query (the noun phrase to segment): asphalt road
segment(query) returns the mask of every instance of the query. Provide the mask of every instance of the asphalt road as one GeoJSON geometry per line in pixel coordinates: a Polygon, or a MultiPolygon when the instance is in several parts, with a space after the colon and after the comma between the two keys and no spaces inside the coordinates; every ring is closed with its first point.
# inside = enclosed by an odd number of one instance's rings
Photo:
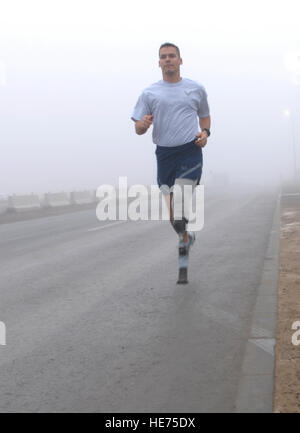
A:
{"type": "Polygon", "coordinates": [[[6,346],[0,346],[0,412],[233,412],[251,317],[261,276],[278,193],[275,189],[266,190],[207,194],[205,205],[205,224],[191,252],[188,285],[177,285],[177,237],[168,222],[139,221],[135,222],[98,222],[94,209],[0,225],[0,320],[6,324],[6,346]]]}

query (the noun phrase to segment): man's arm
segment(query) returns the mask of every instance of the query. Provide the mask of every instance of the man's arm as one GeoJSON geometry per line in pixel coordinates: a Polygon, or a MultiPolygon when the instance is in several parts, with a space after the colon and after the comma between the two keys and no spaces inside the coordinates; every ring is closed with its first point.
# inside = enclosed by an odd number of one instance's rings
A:
{"type": "Polygon", "coordinates": [[[147,132],[148,129],[151,125],[153,121],[153,115],[146,115],[139,121],[135,121],[135,130],[138,135],[141,135],[147,132]]]}
{"type": "Polygon", "coordinates": [[[202,118],[199,118],[199,123],[201,130],[196,136],[198,137],[196,144],[201,147],[203,147],[205,146],[207,142],[208,134],[204,129],[210,129],[211,121],[210,115],[206,117],[202,118]]]}
{"type": "Polygon", "coordinates": [[[203,130],[205,128],[210,129],[211,121],[211,119],[209,115],[208,117],[202,118],[199,119],[199,122],[201,130],[203,130]]]}

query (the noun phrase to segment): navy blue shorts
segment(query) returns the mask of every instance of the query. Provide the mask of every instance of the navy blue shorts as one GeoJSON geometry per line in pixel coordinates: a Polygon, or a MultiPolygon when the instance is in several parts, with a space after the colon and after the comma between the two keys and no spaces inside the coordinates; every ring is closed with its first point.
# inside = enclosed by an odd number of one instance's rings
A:
{"type": "Polygon", "coordinates": [[[180,178],[195,180],[199,183],[201,178],[203,161],[202,152],[202,148],[196,145],[194,139],[193,141],[182,145],[173,147],[157,146],[155,153],[157,160],[157,182],[159,187],[166,184],[170,189],[175,183],[175,179],[180,178]]]}

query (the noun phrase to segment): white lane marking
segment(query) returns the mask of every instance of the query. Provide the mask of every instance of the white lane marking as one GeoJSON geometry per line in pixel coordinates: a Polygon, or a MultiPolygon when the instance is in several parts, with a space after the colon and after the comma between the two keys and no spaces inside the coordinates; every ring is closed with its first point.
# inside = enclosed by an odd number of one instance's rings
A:
{"type": "Polygon", "coordinates": [[[128,222],[129,221],[119,221],[117,222],[116,222],[109,224],[99,227],[91,228],[93,229],[89,229],[86,231],[95,231],[107,228],[108,227],[109,227],[121,224],[128,222]]]}
{"type": "Polygon", "coordinates": [[[250,338],[252,339],[247,340],[251,343],[257,346],[266,352],[273,356],[274,356],[274,353],[275,339],[271,338],[266,338],[254,339],[250,338]]]}
{"type": "Polygon", "coordinates": [[[300,192],[298,193],[288,193],[282,194],[283,197],[288,196],[300,196],[300,192]]]}

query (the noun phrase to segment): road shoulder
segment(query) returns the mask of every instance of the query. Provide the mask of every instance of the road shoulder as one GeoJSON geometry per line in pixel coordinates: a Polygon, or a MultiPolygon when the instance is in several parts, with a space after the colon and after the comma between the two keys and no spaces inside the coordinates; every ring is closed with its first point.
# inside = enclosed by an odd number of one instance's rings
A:
{"type": "Polygon", "coordinates": [[[275,360],[275,379],[274,402],[274,412],[292,413],[300,413],[300,297],[300,193],[298,194],[283,194],[281,200],[280,254],[279,271],[278,300],[278,315],[276,339],[275,360]]]}
{"type": "Polygon", "coordinates": [[[279,195],[277,201],[275,208],[272,227],[270,232],[268,245],[265,256],[262,276],[260,284],[258,288],[256,300],[252,314],[252,320],[245,351],[239,383],[234,412],[243,413],[272,413],[273,405],[274,375],[274,351],[276,331],[277,311],[278,264],[279,256],[280,203],[279,195]]]}

